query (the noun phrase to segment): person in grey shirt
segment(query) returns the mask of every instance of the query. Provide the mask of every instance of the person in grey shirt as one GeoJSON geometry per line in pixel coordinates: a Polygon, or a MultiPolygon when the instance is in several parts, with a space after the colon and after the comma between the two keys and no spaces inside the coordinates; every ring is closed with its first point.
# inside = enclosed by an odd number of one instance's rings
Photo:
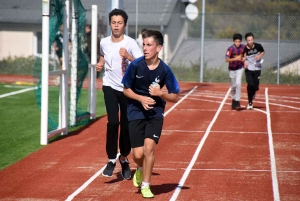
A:
{"type": "Polygon", "coordinates": [[[244,63],[245,72],[247,84],[248,104],[247,109],[253,109],[253,101],[255,97],[256,91],[260,90],[259,89],[259,83],[261,72],[262,64],[262,57],[265,53],[264,49],[261,44],[257,43],[254,43],[254,35],[250,32],[245,34],[245,37],[247,44],[244,49],[243,53],[245,62],[244,63]]]}

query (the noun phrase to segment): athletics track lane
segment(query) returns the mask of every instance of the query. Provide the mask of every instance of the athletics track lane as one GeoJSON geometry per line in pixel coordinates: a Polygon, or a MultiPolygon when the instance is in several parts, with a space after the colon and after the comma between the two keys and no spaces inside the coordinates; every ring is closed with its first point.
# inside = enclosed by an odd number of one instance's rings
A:
{"type": "MultiPolygon", "coordinates": [[[[273,200],[272,186],[265,114],[260,112],[243,110],[239,112],[230,110],[230,99],[228,97],[190,173],[179,194],[177,200],[273,200]],[[246,133],[240,133],[244,125],[231,124],[233,117],[247,120],[246,126],[252,122],[256,123],[256,127],[251,129],[246,133]],[[263,126],[256,122],[264,122],[263,126]]],[[[44,148],[21,161],[0,172],[0,200],[64,200],[105,165],[106,157],[103,151],[105,146],[104,139],[105,134],[106,116],[83,129],[80,133],[71,135],[62,140],[52,143],[44,148]]],[[[204,84],[198,84],[198,89],[166,116],[162,138],[156,150],[156,162],[151,183],[151,188],[155,195],[155,200],[169,200],[191,160],[207,128],[214,116],[230,85],[204,84]]],[[[274,136],[275,153],[278,170],[284,171],[282,176],[278,172],[280,195],[283,200],[295,200],[300,197],[299,192],[299,166],[299,134],[286,140],[274,136]],[[287,172],[283,169],[290,169],[294,172],[287,172]],[[289,178],[284,178],[285,174],[289,174],[289,178]],[[298,178],[291,178],[294,174],[298,178]],[[284,187],[289,182],[290,186],[284,187]],[[286,147],[281,146],[290,145],[286,147]]],[[[118,174],[120,170],[119,163],[112,178],[97,177],[72,200],[143,200],[137,189],[132,186],[132,181],[123,181],[118,174]]],[[[264,88],[260,89],[256,106],[265,111],[264,88]]],[[[196,85],[183,83],[182,90],[187,92],[196,85]]],[[[299,132],[299,125],[293,122],[295,133],[299,132]]],[[[271,118],[274,116],[271,103],[271,118]]],[[[292,126],[288,126],[288,131],[292,132],[292,126]]],[[[130,166],[134,168],[133,161],[130,166]]],[[[169,108],[173,104],[167,104],[169,108]]]]}

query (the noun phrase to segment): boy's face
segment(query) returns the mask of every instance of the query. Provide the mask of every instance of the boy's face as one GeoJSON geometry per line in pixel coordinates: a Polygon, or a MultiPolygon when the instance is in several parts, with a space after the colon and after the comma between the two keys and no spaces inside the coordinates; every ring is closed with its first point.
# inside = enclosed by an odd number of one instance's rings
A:
{"type": "Polygon", "coordinates": [[[111,17],[110,27],[111,27],[112,34],[117,37],[121,36],[124,32],[126,25],[122,16],[120,15],[115,15],[111,17]]]}
{"type": "Polygon", "coordinates": [[[241,40],[237,39],[232,42],[234,42],[234,46],[238,48],[238,46],[239,48],[241,44],[241,40]]]}
{"type": "Polygon", "coordinates": [[[251,36],[249,36],[246,38],[247,44],[249,47],[252,47],[254,42],[254,38],[251,36]]]}
{"type": "Polygon", "coordinates": [[[147,37],[149,38],[144,38],[143,41],[143,50],[145,58],[146,59],[151,59],[156,57],[161,49],[162,49],[162,46],[161,45],[157,45],[153,37],[147,37]]]}

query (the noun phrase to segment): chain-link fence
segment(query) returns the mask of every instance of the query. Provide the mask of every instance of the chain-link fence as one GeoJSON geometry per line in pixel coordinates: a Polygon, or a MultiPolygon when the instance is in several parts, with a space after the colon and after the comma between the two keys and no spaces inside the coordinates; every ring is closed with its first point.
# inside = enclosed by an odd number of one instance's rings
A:
{"type": "MultiPolygon", "coordinates": [[[[194,81],[199,82],[201,77],[204,82],[228,82],[228,63],[225,62],[225,55],[227,48],[233,44],[232,38],[233,34],[237,32],[243,35],[248,32],[252,32],[255,37],[255,42],[261,43],[265,50],[264,60],[261,79],[261,83],[278,84],[291,84],[300,85],[300,14],[258,14],[236,13],[205,13],[204,40],[203,45],[201,42],[202,22],[202,13],[193,21],[186,18],[185,14],[175,8],[174,12],[170,13],[162,13],[138,12],[138,19],[133,7],[123,9],[129,14],[127,33],[134,39],[143,28],[160,30],[165,36],[165,43],[164,48],[160,56],[168,63],[173,70],[180,81],[194,81]],[[203,62],[202,75],[200,69],[202,44],[203,46],[203,62]]],[[[10,24],[1,24],[1,31],[6,29],[10,31],[9,35],[5,38],[2,31],[2,43],[9,43],[6,47],[9,48],[9,53],[0,55],[0,74],[11,74],[28,74],[29,70],[25,68],[23,59],[19,59],[18,55],[25,55],[26,58],[41,53],[41,24],[10,23],[10,24]],[[22,44],[18,43],[18,48],[13,49],[13,44],[15,41],[8,42],[10,38],[28,37],[22,40],[22,44]],[[33,34],[35,40],[28,40],[33,34]],[[36,46],[35,50],[29,49],[33,46],[36,46]],[[17,32],[11,32],[17,29],[17,32]],[[32,55],[28,55],[30,51],[32,55]]],[[[107,13],[103,13],[100,9],[106,9],[99,6],[99,35],[105,35],[107,27],[107,13]]],[[[86,21],[90,22],[89,14],[86,21]]],[[[245,45],[245,38],[243,42],[245,45]]],[[[30,66],[27,68],[34,68],[30,66]]]]}
{"type": "MultiPolygon", "coordinates": [[[[203,82],[224,82],[228,81],[228,63],[225,62],[225,55],[227,48],[233,44],[232,37],[234,33],[240,33],[244,36],[248,32],[252,32],[255,37],[254,41],[263,45],[265,52],[261,80],[262,83],[279,84],[300,84],[300,37],[299,33],[300,29],[300,15],[296,14],[230,14],[213,13],[209,14],[205,14],[204,43],[201,44],[201,32],[202,28],[201,24],[202,16],[200,15],[194,21],[186,20],[187,33],[176,52],[172,57],[169,64],[175,71],[180,80],[199,81],[200,78],[201,45],[203,45],[203,82]]],[[[169,41],[170,44],[176,41],[169,41]]],[[[243,42],[245,45],[245,38],[243,42]]]]}

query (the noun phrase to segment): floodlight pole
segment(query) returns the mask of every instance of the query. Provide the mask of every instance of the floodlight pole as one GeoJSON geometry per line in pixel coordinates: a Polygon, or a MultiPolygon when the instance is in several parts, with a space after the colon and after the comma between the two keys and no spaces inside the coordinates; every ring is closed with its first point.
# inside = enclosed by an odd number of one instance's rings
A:
{"type": "Polygon", "coordinates": [[[42,0],[42,45],[42,70],[41,81],[42,79],[41,88],[42,88],[41,93],[41,121],[40,140],[40,144],[43,145],[47,145],[48,141],[48,91],[49,69],[49,19],[50,7],[49,0],[42,0]]]}
{"type": "Polygon", "coordinates": [[[204,62],[204,36],[205,20],[205,0],[202,0],[202,20],[201,37],[201,52],[200,61],[201,59],[200,68],[200,81],[202,84],[203,80],[203,76],[204,62]]]}

